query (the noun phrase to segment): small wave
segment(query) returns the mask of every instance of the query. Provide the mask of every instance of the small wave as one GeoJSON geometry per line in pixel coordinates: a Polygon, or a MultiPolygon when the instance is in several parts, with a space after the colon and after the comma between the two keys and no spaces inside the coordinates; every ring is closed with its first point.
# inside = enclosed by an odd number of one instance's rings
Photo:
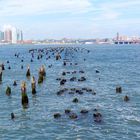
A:
{"type": "Polygon", "coordinates": [[[125,119],[129,121],[138,122],[140,123],[140,117],[134,116],[135,115],[131,116],[126,116],[125,119]]]}

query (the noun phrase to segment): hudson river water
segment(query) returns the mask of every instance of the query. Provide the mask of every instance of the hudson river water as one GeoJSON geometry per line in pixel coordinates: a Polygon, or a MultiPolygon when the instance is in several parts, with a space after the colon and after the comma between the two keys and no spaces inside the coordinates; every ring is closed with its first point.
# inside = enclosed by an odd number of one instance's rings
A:
{"type": "MultiPolygon", "coordinates": [[[[103,45],[99,46],[93,45],[67,45],[63,47],[75,47],[84,48],[90,50],[89,54],[84,49],[82,54],[80,51],[75,52],[74,51],[70,57],[71,51],[67,56],[69,60],[74,63],[78,63],[78,65],[71,65],[63,66],[63,60],[57,61],[53,58],[46,60],[46,56],[39,60],[35,57],[33,62],[30,62],[32,56],[28,53],[29,49],[38,48],[46,48],[51,46],[37,46],[33,45],[27,46],[18,46],[0,46],[0,61],[5,64],[5,71],[3,71],[3,81],[0,85],[0,140],[140,140],[140,46],[138,45],[118,46],[114,45],[103,45]],[[77,87],[76,88],[88,87],[94,89],[97,95],[85,94],[80,95],[76,94],[65,94],[59,97],[56,93],[61,89],[59,82],[55,79],[61,76],[63,71],[72,71],[74,70],[81,70],[85,71],[84,75],[87,80],[83,82],[67,82],[65,86],[69,88],[77,87]],[[37,85],[37,93],[34,97],[31,92],[31,88],[30,80],[26,78],[26,74],[27,66],[30,65],[31,73],[37,80],[38,76],[38,69],[43,63],[46,68],[46,79],[42,85],[37,85]],[[21,103],[21,94],[20,85],[24,79],[27,83],[27,92],[29,99],[29,109],[23,109],[21,103]],[[93,114],[95,107],[102,115],[102,120],[100,123],[94,122],[93,114]],[[65,109],[70,109],[78,115],[78,118],[74,120],[70,119],[64,112],[65,109]],[[11,96],[7,96],[5,93],[6,88],[9,84],[12,90],[11,96]],[[115,92],[116,86],[122,86],[122,93],[120,94],[115,92]],[[54,119],[53,115],[58,112],[62,114],[60,119],[54,119]],[[81,109],[86,109],[90,112],[84,115],[80,113],[81,109]],[[125,95],[129,96],[130,101],[126,102],[123,99],[125,95]],[[73,103],[72,101],[76,96],[80,101],[77,103],[73,103]],[[11,121],[11,112],[15,114],[15,119],[11,121]],[[13,88],[13,81],[17,80],[17,86],[13,88]],[[14,57],[14,54],[20,52],[19,58],[14,57]],[[23,65],[24,69],[21,69],[21,65],[23,65]],[[97,69],[100,73],[95,73],[97,69]],[[51,68],[47,67],[52,64],[51,68]],[[82,61],[85,57],[86,61],[82,61]],[[20,62],[23,58],[24,62],[20,62]],[[9,65],[12,69],[8,69],[9,65]]],[[[70,78],[70,75],[66,75],[67,78],[70,78]]],[[[57,46],[52,44],[52,48],[57,46]]]]}

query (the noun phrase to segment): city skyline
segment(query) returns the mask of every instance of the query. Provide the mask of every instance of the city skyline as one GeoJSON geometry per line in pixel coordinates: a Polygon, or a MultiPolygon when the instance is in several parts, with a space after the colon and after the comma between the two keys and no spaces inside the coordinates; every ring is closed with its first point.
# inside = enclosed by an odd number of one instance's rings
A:
{"type": "Polygon", "coordinates": [[[78,43],[87,44],[119,44],[140,44],[140,37],[138,36],[129,36],[122,34],[121,34],[118,32],[117,32],[115,37],[109,38],[108,37],[102,38],[70,38],[66,38],[56,39],[52,38],[32,39],[23,39],[23,31],[20,29],[11,25],[5,25],[2,27],[0,27],[0,43],[9,44],[51,44],[80,44],[78,43]]]}
{"type": "Polygon", "coordinates": [[[13,43],[12,44],[22,43],[23,41],[23,34],[22,30],[21,30],[16,27],[9,25],[4,25],[2,29],[0,31],[0,43],[11,43],[9,44],[13,43]]]}
{"type": "Polygon", "coordinates": [[[6,24],[10,24],[16,27],[18,27],[24,31],[25,39],[41,39],[50,38],[59,39],[64,37],[69,38],[104,38],[106,37],[111,38],[115,37],[117,32],[130,36],[140,36],[140,30],[138,25],[140,24],[139,13],[140,0],[119,0],[116,2],[111,2],[108,0],[102,0],[99,2],[96,0],[60,0],[59,3],[55,0],[29,0],[31,1],[23,0],[11,0],[13,1],[7,0],[0,0],[0,7],[1,11],[0,12],[1,26],[6,24]]]}

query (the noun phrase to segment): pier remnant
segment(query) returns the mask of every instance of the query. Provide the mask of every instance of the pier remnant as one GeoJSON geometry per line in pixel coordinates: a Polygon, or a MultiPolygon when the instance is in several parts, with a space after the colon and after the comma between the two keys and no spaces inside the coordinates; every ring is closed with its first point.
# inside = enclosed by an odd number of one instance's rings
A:
{"type": "Polygon", "coordinates": [[[128,96],[127,95],[124,97],[124,101],[127,102],[130,100],[128,96]]]}
{"type": "Polygon", "coordinates": [[[30,67],[28,66],[27,70],[26,77],[30,77],[30,67]]]}
{"type": "Polygon", "coordinates": [[[12,120],[15,119],[15,116],[13,112],[11,114],[11,118],[12,120]]]}
{"type": "Polygon", "coordinates": [[[0,65],[0,84],[2,81],[2,65],[0,65]]]}
{"type": "Polygon", "coordinates": [[[116,93],[122,93],[122,89],[119,85],[119,87],[116,87],[116,93]]]}
{"type": "Polygon", "coordinates": [[[36,81],[34,75],[31,80],[32,93],[32,94],[36,94],[36,81]]]}
{"type": "Polygon", "coordinates": [[[23,81],[21,85],[21,89],[22,99],[21,101],[24,108],[27,108],[28,106],[29,101],[28,98],[26,91],[26,82],[23,81]]]}
{"type": "Polygon", "coordinates": [[[11,94],[11,88],[8,86],[7,85],[6,94],[8,96],[12,95],[11,94]]]}
{"type": "Polygon", "coordinates": [[[39,70],[39,74],[38,83],[39,84],[43,83],[43,81],[46,76],[45,66],[43,64],[39,70]]]}

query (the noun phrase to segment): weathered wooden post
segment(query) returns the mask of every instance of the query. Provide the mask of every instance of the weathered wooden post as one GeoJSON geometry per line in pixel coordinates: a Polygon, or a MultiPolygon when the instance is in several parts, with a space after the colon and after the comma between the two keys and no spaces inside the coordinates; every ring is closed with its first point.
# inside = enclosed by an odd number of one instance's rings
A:
{"type": "Polygon", "coordinates": [[[36,94],[36,81],[34,75],[31,80],[32,93],[32,94],[36,94]]]}
{"type": "Polygon", "coordinates": [[[0,84],[2,81],[2,65],[0,63],[0,84]]]}
{"type": "Polygon", "coordinates": [[[11,88],[8,86],[7,85],[6,94],[8,96],[12,95],[11,94],[11,88]]]}
{"type": "Polygon", "coordinates": [[[0,65],[2,66],[2,70],[5,70],[4,64],[0,65]]]}
{"type": "Polygon", "coordinates": [[[118,86],[117,88],[116,86],[116,93],[122,93],[122,87],[118,86]]]}
{"type": "Polygon", "coordinates": [[[61,57],[59,53],[56,55],[56,60],[62,59],[61,58],[61,57]]]}
{"type": "Polygon", "coordinates": [[[46,72],[45,67],[46,66],[42,65],[40,71],[42,74],[44,78],[46,76],[46,72]]]}
{"type": "Polygon", "coordinates": [[[39,74],[38,83],[39,84],[43,83],[43,81],[46,75],[45,66],[43,64],[39,70],[39,74]]]}
{"type": "Polygon", "coordinates": [[[22,82],[21,86],[22,100],[21,101],[24,108],[27,108],[28,106],[29,101],[28,98],[26,91],[26,82],[22,82]]]}
{"type": "Polygon", "coordinates": [[[30,67],[28,66],[27,70],[26,77],[30,77],[30,67]]]}

